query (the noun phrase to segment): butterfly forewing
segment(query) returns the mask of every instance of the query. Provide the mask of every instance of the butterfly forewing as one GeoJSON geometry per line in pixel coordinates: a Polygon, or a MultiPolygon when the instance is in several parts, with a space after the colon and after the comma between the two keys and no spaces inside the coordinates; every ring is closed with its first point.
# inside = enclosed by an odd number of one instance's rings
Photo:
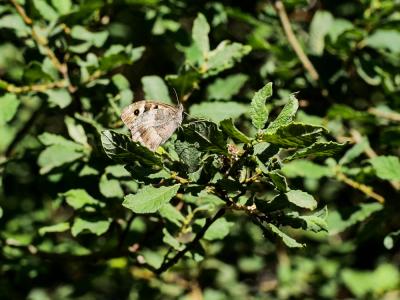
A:
{"type": "Polygon", "coordinates": [[[130,105],[124,109],[121,115],[122,120],[131,131],[132,139],[134,141],[138,141],[151,150],[154,151],[169,138],[182,123],[183,106],[181,104],[177,107],[157,102],[147,101],[139,101],[130,105]]]}

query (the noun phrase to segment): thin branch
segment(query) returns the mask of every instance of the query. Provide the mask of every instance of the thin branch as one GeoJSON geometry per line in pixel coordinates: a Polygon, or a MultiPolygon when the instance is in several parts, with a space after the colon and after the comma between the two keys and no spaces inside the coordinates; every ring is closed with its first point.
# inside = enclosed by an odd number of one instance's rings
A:
{"type": "Polygon", "coordinates": [[[384,197],[374,192],[372,188],[368,186],[361,183],[355,181],[348,177],[338,169],[337,171],[336,169],[336,176],[338,180],[343,182],[352,187],[360,191],[366,195],[376,200],[380,203],[383,204],[385,201],[384,197]]]}
{"type": "Polygon", "coordinates": [[[368,111],[368,113],[375,115],[377,117],[384,118],[392,121],[399,122],[400,122],[400,114],[395,112],[387,112],[374,108],[369,108],[368,111]]]}
{"type": "Polygon", "coordinates": [[[65,81],[68,82],[68,88],[70,92],[73,92],[77,89],[71,85],[70,82],[68,72],[68,68],[66,63],[60,61],[55,54],[48,45],[47,39],[42,38],[36,31],[33,25],[32,19],[27,16],[23,7],[15,0],[10,0],[23,20],[25,24],[29,26],[31,30],[33,40],[37,43],[38,46],[42,47],[46,55],[50,60],[55,67],[60,73],[65,81]]]}
{"type": "Polygon", "coordinates": [[[18,94],[32,92],[44,92],[51,89],[58,88],[64,88],[68,86],[68,85],[67,81],[63,80],[41,84],[22,86],[19,87],[5,81],[1,80],[0,81],[0,89],[4,89],[8,92],[18,94]]]}
{"type": "Polygon", "coordinates": [[[120,237],[118,244],[117,249],[122,249],[122,247],[126,239],[130,229],[131,225],[133,221],[136,216],[133,212],[126,222],[126,225],[120,237]]]}
{"type": "Polygon", "coordinates": [[[174,265],[190,250],[196,246],[198,242],[202,239],[204,235],[211,225],[218,219],[223,216],[225,212],[225,208],[221,208],[212,218],[208,218],[203,228],[197,233],[195,237],[183,250],[178,252],[175,256],[166,262],[161,265],[155,272],[155,273],[159,275],[161,274],[170,268],[174,265]]]}
{"type": "Polygon", "coordinates": [[[314,81],[318,81],[319,75],[300,45],[291,27],[290,22],[283,4],[280,0],[275,2],[275,7],[280,19],[285,33],[290,44],[303,65],[314,81]]]}
{"type": "MultiPolygon", "coordinates": [[[[360,132],[355,129],[352,129],[351,128],[350,133],[354,142],[356,143],[360,143],[362,139],[360,132]]],[[[369,142],[367,146],[364,150],[364,152],[369,158],[373,158],[378,156],[374,150],[370,147],[369,142]]],[[[390,183],[395,190],[400,190],[400,182],[396,181],[390,181],[390,183]]]]}

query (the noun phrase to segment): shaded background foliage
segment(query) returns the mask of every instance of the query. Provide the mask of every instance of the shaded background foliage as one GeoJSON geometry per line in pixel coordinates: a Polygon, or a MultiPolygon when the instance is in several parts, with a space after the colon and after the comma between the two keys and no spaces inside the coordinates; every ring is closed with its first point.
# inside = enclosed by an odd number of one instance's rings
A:
{"type": "Polygon", "coordinates": [[[306,298],[399,299],[399,189],[400,175],[399,148],[400,141],[399,112],[400,61],[399,2],[390,0],[332,1],[211,1],[197,2],[170,0],[78,1],[15,0],[0,3],[0,190],[1,262],[0,294],[6,298],[52,299],[137,298],[141,297],[181,299],[302,299],[306,298]],[[212,122],[188,120],[160,153],[152,154],[139,145],[129,142],[119,118],[120,110],[134,99],[159,99],[173,104],[171,88],[175,88],[190,117],[208,117],[212,122]],[[181,253],[189,244],[190,249],[176,266],[161,275],[154,274],[163,264],[165,254],[181,253]],[[257,218],[252,203],[271,219],[257,218]],[[190,243],[195,235],[202,232],[201,243],[190,243]],[[224,217],[216,213],[221,206],[228,211],[224,217]]]}

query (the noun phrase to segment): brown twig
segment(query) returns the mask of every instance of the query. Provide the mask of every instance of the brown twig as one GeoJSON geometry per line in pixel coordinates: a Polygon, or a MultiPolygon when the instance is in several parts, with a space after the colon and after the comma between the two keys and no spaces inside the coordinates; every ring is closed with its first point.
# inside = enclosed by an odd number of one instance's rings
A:
{"type": "Polygon", "coordinates": [[[319,77],[318,73],[305,53],[299,43],[293,31],[283,3],[280,1],[275,1],[275,7],[280,19],[285,33],[290,44],[303,65],[314,81],[318,81],[319,77]]]}
{"type": "Polygon", "coordinates": [[[336,178],[340,181],[341,181],[354,188],[360,191],[366,195],[376,200],[380,203],[383,204],[385,201],[384,197],[374,192],[372,188],[368,186],[361,183],[355,181],[344,174],[338,169],[337,171],[336,169],[336,178]]]}
{"type": "Polygon", "coordinates": [[[378,117],[387,119],[392,121],[399,122],[400,122],[400,114],[395,112],[387,112],[374,108],[369,108],[368,111],[368,113],[372,114],[378,117]]]}
{"type": "Polygon", "coordinates": [[[221,208],[214,216],[214,217],[207,219],[205,224],[202,228],[196,235],[194,239],[188,244],[186,246],[183,250],[179,251],[175,256],[168,260],[159,267],[155,272],[157,275],[161,274],[170,268],[174,265],[190,250],[195,247],[200,240],[204,235],[211,225],[218,219],[223,216],[225,212],[225,208],[221,208]]]}
{"type": "Polygon", "coordinates": [[[67,81],[63,80],[52,82],[41,84],[22,86],[19,87],[9,83],[2,80],[0,80],[0,89],[4,89],[8,92],[17,94],[31,92],[44,92],[50,89],[59,88],[64,88],[68,86],[68,85],[67,81]]]}

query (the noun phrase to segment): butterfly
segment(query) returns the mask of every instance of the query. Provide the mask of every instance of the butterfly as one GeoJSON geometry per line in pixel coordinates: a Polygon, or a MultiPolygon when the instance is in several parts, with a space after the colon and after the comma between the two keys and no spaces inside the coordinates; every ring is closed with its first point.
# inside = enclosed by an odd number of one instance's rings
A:
{"type": "Polygon", "coordinates": [[[183,105],[179,103],[178,106],[174,106],[163,103],[152,101],[143,100],[131,104],[123,109],[121,116],[121,118],[124,123],[131,131],[132,140],[139,142],[153,152],[162,144],[166,142],[179,126],[181,125],[183,117],[183,105]]]}

